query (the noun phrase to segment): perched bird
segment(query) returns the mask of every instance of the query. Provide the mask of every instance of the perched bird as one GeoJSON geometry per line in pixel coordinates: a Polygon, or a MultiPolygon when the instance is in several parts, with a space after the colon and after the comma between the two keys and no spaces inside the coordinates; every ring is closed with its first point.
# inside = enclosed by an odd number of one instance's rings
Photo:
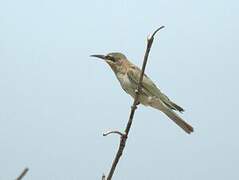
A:
{"type": "MultiPolygon", "coordinates": [[[[139,103],[140,103],[146,106],[150,106],[161,111],[165,114],[179,126],[186,132],[189,133],[193,132],[193,128],[174,112],[175,111],[183,112],[184,109],[172,101],[164,94],[160,90],[147,75],[144,74],[142,83],[142,87],[139,96],[139,103]]],[[[96,57],[104,60],[111,68],[115,74],[125,92],[132,96],[134,99],[135,95],[135,91],[137,87],[140,77],[141,69],[129,61],[124,54],[117,52],[113,52],[115,53],[110,53],[106,55],[91,55],[92,57],[96,57]]]]}

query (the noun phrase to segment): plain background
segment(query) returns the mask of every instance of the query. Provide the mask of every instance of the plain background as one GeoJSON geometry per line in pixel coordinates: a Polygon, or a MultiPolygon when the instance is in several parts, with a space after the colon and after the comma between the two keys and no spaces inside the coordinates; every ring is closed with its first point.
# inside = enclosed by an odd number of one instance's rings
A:
{"type": "Polygon", "coordinates": [[[31,168],[24,180],[63,180],[100,179],[103,172],[107,174],[120,140],[114,135],[103,138],[102,133],[111,129],[124,130],[133,100],[122,90],[110,68],[104,63],[88,56],[92,54],[105,53],[118,51],[122,52],[137,65],[141,66],[146,44],[146,36],[162,25],[167,26],[156,36],[147,66],[146,72],[170,98],[186,109],[182,117],[195,127],[195,133],[188,135],[170,121],[163,114],[156,110],[140,106],[137,110],[126,149],[114,175],[114,180],[139,179],[189,180],[214,179],[220,180],[231,179],[239,179],[238,109],[239,105],[238,66],[239,55],[238,46],[239,42],[238,1],[214,0],[210,1],[174,0],[147,1],[125,0],[114,1],[106,0],[97,1],[61,0],[9,0],[0,2],[0,180],[15,179],[25,167],[31,168]]]}

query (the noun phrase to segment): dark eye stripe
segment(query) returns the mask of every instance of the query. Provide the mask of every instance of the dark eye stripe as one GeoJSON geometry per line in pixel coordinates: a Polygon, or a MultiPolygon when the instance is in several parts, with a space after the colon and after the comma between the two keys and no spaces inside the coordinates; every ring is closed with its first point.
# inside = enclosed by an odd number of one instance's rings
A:
{"type": "Polygon", "coordinates": [[[114,62],[115,62],[115,59],[111,56],[106,56],[106,59],[110,60],[114,62]]]}

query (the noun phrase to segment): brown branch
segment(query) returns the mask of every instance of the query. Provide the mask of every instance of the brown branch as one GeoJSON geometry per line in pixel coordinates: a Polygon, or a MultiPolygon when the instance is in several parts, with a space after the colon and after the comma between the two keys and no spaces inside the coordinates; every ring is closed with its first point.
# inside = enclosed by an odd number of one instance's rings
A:
{"type": "Polygon", "coordinates": [[[16,179],[16,180],[20,180],[25,176],[29,169],[27,168],[25,168],[22,172],[16,179]]]}
{"type": "MultiPolygon", "coordinates": [[[[143,77],[147,62],[149,54],[154,38],[155,34],[161,29],[165,27],[163,26],[162,26],[155,30],[153,34],[147,38],[147,45],[143,63],[139,81],[137,88],[135,91],[135,96],[133,104],[131,107],[131,110],[128,122],[124,132],[126,133],[124,134],[122,134],[118,150],[116,154],[115,158],[113,162],[109,173],[107,177],[107,180],[111,180],[117,165],[125,147],[128,135],[132,124],[135,111],[137,108],[139,96],[141,90],[143,77]]],[[[117,131],[113,132],[113,131],[110,133],[115,133],[119,131],[117,131]]],[[[105,179],[105,177],[102,177],[102,179],[105,179]]]]}

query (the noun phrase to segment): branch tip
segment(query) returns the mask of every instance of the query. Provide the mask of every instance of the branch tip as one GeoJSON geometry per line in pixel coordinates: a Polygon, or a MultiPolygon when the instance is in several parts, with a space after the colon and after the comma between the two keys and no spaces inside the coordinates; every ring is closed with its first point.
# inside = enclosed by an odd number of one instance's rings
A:
{"type": "Polygon", "coordinates": [[[16,179],[17,180],[21,180],[26,174],[29,170],[29,168],[25,168],[22,172],[16,179]]]}
{"type": "Polygon", "coordinates": [[[162,26],[160,27],[154,31],[154,32],[151,37],[152,38],[154,38],[155,34],[160,30],[166,27],[164,26],[162,26]]]}

